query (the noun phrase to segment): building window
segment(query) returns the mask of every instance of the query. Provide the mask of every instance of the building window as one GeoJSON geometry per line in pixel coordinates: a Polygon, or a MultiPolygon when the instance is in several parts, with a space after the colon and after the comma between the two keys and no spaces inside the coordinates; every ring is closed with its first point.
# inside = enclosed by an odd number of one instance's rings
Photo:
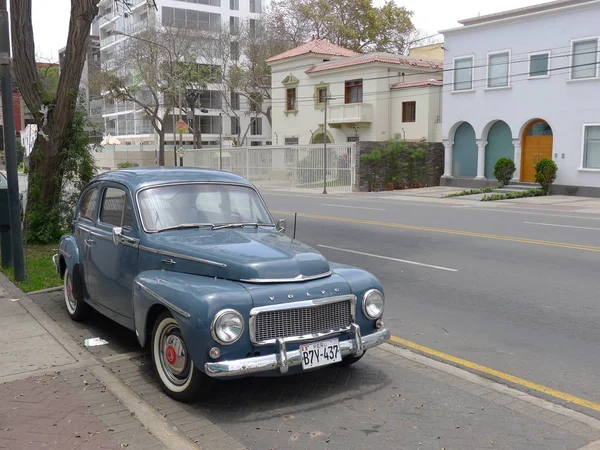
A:
{"type": "Polygon", "coordinates": [[[578,41],[572,43],[572,61],[571,78],[575,79],[592,78],[597,76],[598,58],[598,39],[590,39],[586,40],[578,41]]]}
{"type": "Polygon", "coordinates": [[[416,103],[415,101],[411,101],[409,102],[402,102],[402,122],[415,122],[416,120],[416,103]]]}
{"type": "Polygon", "coordinates": [[[350,143],[359,142],[359,137],[355,135],[356,136],[347,136],[347,143],[350,143]]]}
{"type": "Polygon", "coordinates": [[[296,137],[286,137],[284,140],[284,144],[287,145],[298,145],[299,141],[299,139],[296,135],[296,137]]]}
{"type": "Polygon", "coordinates": [[[464,90],[469,90],[473,89],[473,57],[468,57],[464,58],[454,59],[454,75],[453,90],[457,91],[464,90]]]}
{"type": "Polygon", "coordinates": [[[231,134],[234,135],[239,135],[241,131],[240,126],[240,118],[238,117],[231,117],[231,134]]]}
{"type": "Polygon", "coordinates": [[[510,52],[503,52],[501,53],[496,53],[488,55],[488,77],[487,86],[488,88],[505,87],[509,85],[509,64],[510,52]]]}
{"type": "Polygon", "coordinates": [[[230,0],[230,10],[239,10],[239,0],[230,0]]]}
{"type": "Polygon", "coordinates": [[[319,104],[324,104],[326,101],[328,96],[327,93],[327,87],[317,88],[317,100],[319,104]]]}
{"type": "Polygon", "coordinates": [[[256,37],[257,25],[257,20],[253,19],[249,19],[249,31],[250,37],[254,38],[256,37]]]}
{"type": "Polygon", "coordinates": [[[596,125],[592,126],[584,126],[584,154],[583,167],[586,168],[600,169],[600,125],[596,125]]]}
{"type": "Polygon", "coordinates": [[[260,141],[251,141],[250,144],[252,146],[261,146],[262,144],[262,142],[260,141]]]}
{"type": "Polygon", "coordinates": [[[295,111],[296,109],[296,88],[287,88],[286,91],[286,111],[295,111]]]}
{"type": "Polygon", "coordinates": [[[549,54],[548,52],[542,53],[530,55],[529,66],[529,77],[533,78],[536,77],[547,77],[549,74],[549,54]]]}
{"type": "Polygon", "coordinates": [[[230,19],[230,34],[235,35],[239,34],[239,27],[240,29],[239,21],[240,23],[239,17],[231,16],[230,19]]]}
{"type": "Polygon", "coordinates": [[[219,134],[221,131],[221,116],[212,116],[204,115],[200,117],[200,126],[202,134],[219,134]]]}
{"type": "Polygon", "coordinates": [[[363,79],[359,79],[355,80],[345,81],[345,104],[354,103],[362,103],[363,99],[363,79]]]}
{"type": "Polygon", "coordinates": [[[217,91],[209,90],[200,90],[199,101],[201,108],[218,109],[222,109],[222,96],[221,92],[217,91]]]}
{"type": "Polygon", "coordinates": [[[201,11],[183,9],[167,7],[162,7],[162,24],[165,26],[172,26],[197,30],[214,31],[219,31],[221,27],[221,15],[217,13],[212,13],[201,11]]]}
{"type": "Polygon", "coordinates": [[[250,12],[260,14],[262,11],[261,4],[261,0],[250,0],[250,12]]]}
{"type": "Polygon", "coordinates": [[[230,44],[230,55],[232,60],[234,61],[238,61],[240,57],[240,51],[239,42],[237,41],[231,41],[230,44]]]}
{"type": "Polygon", "coordinates": [[[240,110],[240,94],[235,92],[231,92],[230,97],[231,109],[236,110],[240,110]]]}
{"type": "Polygon", "coordinates": [[[262,135],[262,118],[252,118],[251,129],[251,135],[254,136],[258,135],[262,135]]]}

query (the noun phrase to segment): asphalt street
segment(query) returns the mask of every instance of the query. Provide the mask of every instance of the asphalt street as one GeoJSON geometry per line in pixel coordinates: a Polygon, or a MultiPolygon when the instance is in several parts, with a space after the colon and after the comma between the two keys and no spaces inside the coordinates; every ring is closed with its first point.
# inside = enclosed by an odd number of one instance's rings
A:
{"type": "Polygon", "coordinates": [[[293,212],[299,213],[296,238],[316,248],[332,261],[359,266],[375,274],[383,283],[387,299],[385,320],[395,336],[594,402],[600,402],[600,295],[598,287],[598,264],[600,260],[600,216],[564,211],[536,211],[532,209],[470,208],[466,205],[390,200],[378,196],[320,195],[305,196],[266,191],[263,195],[275,218],[284,217],[288,222],[287,234],[293,233],[293,212]]]}

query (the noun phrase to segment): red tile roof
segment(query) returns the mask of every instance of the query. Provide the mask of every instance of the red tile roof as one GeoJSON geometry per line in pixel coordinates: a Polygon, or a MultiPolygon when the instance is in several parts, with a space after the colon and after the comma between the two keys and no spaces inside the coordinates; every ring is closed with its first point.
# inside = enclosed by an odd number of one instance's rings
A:
{"type": "Polygon", "coordinates": [[[440,80],[429,79],[431,80],[423,80],[413,81],[409,82],[397,83],[391,86],[391,89],[397,89],[417,87],[432,86],[442,86],[443,82],[440,80]]]}
{"type": "Polygon", "coordinates": [[[353,51],[333,44],[323,40],[314,38],[314,39],[293,49],[267,59],[266,62],[271,62],[312,53],[316,55],[321,55],[347,57],[356,56],[360,54],[353,51]]]}
{"type": "Polygon", "coordinates": [[[399,65],[433,69],[441,69],[443,65],[442,61],[437,61],[398,55],[383,53],[369,53],[339,60],[324,63],[316,65],[306,70],[306,73],[313,73],[342,68],[373,63],[379,63],[399,65]]]}

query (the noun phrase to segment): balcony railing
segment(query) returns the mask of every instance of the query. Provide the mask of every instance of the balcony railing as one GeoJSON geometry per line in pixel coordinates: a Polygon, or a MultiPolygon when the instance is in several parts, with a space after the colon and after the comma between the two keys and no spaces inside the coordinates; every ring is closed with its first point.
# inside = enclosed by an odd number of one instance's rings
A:
{"type": "Polygon", "coordinates": [[[352,104],[334,105],[328,106],[329,112],[328,122],[333,125],[337,124],[358,123],[360,122],[367,123],[372,122],[372,105],[367,103],[350,103],[352,104]]]}

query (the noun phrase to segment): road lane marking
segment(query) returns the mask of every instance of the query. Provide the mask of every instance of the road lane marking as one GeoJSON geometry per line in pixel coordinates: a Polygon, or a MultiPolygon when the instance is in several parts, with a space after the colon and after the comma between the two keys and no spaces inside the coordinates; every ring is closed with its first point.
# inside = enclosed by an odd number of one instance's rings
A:
{"type": "Polygon", "coordinates": [[[600,231],[600,228],[586,227],[569,225],[555,224],[546,223],[532,222],[524,222],[524,224],[536,225],[554,227],[572,228],[576,229],[591,230],[600,231]]]}
{"type": "MultiPolygon", "coordinates": [[[[531,244],[580,250],[596,252],[600,252],[600,247],[551,241],[547,241],[496,235],[481,233],[421,226],[392,223],[340,217],[319,215],[307,213],[298,213],[298,216],[308,218],[344,222],[395,228],[439,233],[481,238],[531,244]]],[[[293,216],[295,213],[283,211],[271,211],[272,213],[293,216]]]]}
{"type": "Polygon", "coordinates": [[[361,209],[370,210],[385,211],[385,209],[379,208],[375,208],[356,206],[347,205],[327,204],[322,204],[322,206],[336,207],[343,208],[361,209]]]}
{"type": "Polygon", "coordinates": [[[597,411],[600,411],[600,404],[587,400],[532,382],[519,377],[502,372],[467,360],[450,355],[396,336],[392,336],[391,341],[401,345],[428,355],[441,359],[442,361],[451,362],[461,366],[505,380],[517,385],[542,393],[561,400],[597,411]]]}
{"type": "Polygon", "coordinates": [[[324,245],[320,244],[316,246],[319,247],[326,248],[338,251],[351,253],[366,256],[387,260],[409,264],[419,266],[431,268],[440,270],[453,272],[457,272],[458,270],[450,268],[445,267],[426,264],[417,262],[378,255],[352,250],[324,245]]]}

